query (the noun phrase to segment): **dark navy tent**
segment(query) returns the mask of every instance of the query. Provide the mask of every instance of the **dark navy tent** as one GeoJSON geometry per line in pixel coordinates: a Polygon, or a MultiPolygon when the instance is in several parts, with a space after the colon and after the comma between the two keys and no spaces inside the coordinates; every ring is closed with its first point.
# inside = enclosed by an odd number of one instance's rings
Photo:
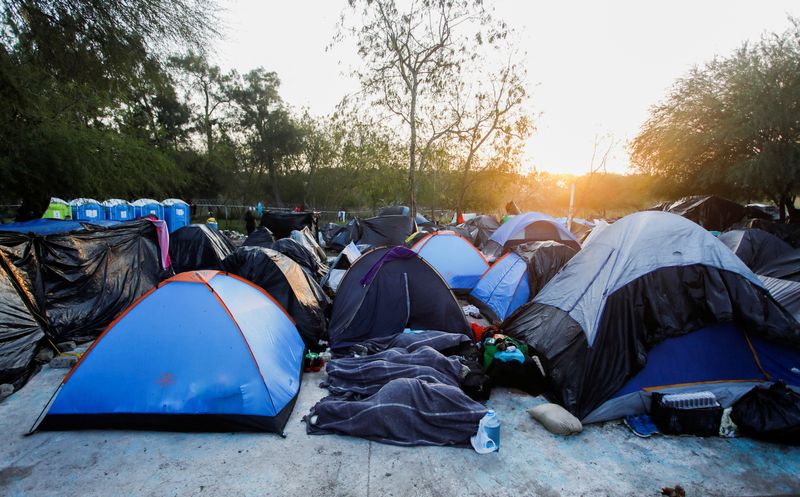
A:
{"type": "Polygon", "coordinates": [[[243,242],[242,246],[252,246],[270,248],[275,241],[274,236],[268,228],[261,226],[255,229],[243,242]]]}
{"type": "Polygon", "coordinates": [[[222,260],[235,250],[229,239],[218,231],[203,224],[193,224],[179,229],[170,235],[170,244],[169,251],[173,269],[177,273],[194,270],[221,269],[222,260]]]}
{"type": "Polygon", "coordinates": [[[472,290],[482,275],[490,268],[483,254],[479,251],[466,239],[451,231],[439,231],[428,235],[415,243],[410,249],[415,252],[439,272],[451,289],[456,292],[467,293],[472,290]]]}
{"type": "Polygon", "coordinates": [[[289,316],[265,291],[245,280],[213,270],[180,274],[164,282],[124,312],[97,340],[65,378],[39,429],[46,430],[119,428],[188,431],[265,431],[282,432],[299,392],[304,345],[289,316]]]}
{"type": "Polygon", "coordinates": [[[171,233],[178,229],[191,224],[190,211],[188,203],[182,200],[171,198],[172,199],[167,199],[162,202],[164,214],[164,218],[171,233]]]}
{"type": "Polygon", "coordinates": [[[371,338],[393,335],[402,332],[405,328],[435,330],[465,334],[471,337],[470,329],[462,310],[446,283],[434,269],[414,252],[404,247],[374,249],[358,258],[348,270],[339,285],[328,330],[331,349],[342,349],[371,338]]]}
{"type": "Polygon", "coordinates": [[[135,210],[135,216],[138,218],[153,216],[160,220],[164,220],[164,208],[162,204],[156,200],[143,198],[132,202],[132,204],[135,210]]]}
{"type": "Polygon", "coordinates": [[[527,242],[553,240],[569,246],[580,251],[580,244],[576,237],[566,227],[547,215],[536,212],[527,212],[509,219],[494,232],[485,246],[484,251],[490,259],[497,258],[505,252],[516,246],[527,242]]]}
{"type": "MultiPolygon", "coordinates": [[[[770,296],[759,279],[717,238],[691,221],[669,213],[649,211],[630,215],[607,227],[569,261],[533,300],[519,309],[502,324],[501,330],[510,336],[524,340],[542,357],[549,377],[549,396],[581,419],[597,421],[639,412],[624,403],[608,404],[633,377],[650,367],[649,353],[654,347],[717,323],[731,322],[751,341],[780,342],[788,354],[800,346],[800,328],[794,318],[770,296]]],[[[741,382],[731,383],[731,376],[710,357],[727,353],[733,342],[714,335],[714,339],[682,342],[700,344],[698,350],[679,349],[686,356],[708,358],[692,367],[703,368],[700,389],[728,392],[727,399],[746,393],[745,382],[754,379],[744,365],[736,374],[741,382]]],[[[651,374],[648,369],[648,389],[674,386],[674,376],[651,374]]],[[[683,360],[676,357],[675,364],[683,364],[683,360]]]]}
{"type": "Polygon", "coordinates": [[[720,234],[719,239],[729,248],[752,270],[758,273],[760,268],[770,263],[785,254],[793,250],[790,245],[774,235],[759,229],[745,229],[741,230],[733,230],[720,234]]]}
{"type": "Polygon", "coordinates": [[[496,324],[501,322],[530,299],[530,290],[526,262],[514,252],[506,254],[492,264],[491,268],[484,274],[469,296],[469,301],[478,307],[482,314],[491,322],[496,324]]]}
{"type": "Polygon", "coordinates": [[[222,266],[224,270],[242,277],[258,285],[269,293],[294,319],[297,328],[305,343],[311,348],[315,349],[319,348],[319,340],[326,336],[326,312],[330,301],[316,280],[298,264],[288,257],[276,251],[261,247],[241,247],[223,260],[222,266]]]}

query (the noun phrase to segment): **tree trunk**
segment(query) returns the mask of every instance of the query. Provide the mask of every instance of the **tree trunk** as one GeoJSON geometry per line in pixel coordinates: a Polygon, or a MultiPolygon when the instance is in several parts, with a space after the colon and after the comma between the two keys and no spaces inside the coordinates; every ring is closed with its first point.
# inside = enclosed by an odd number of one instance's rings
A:
{"type": "Polygon", "coordinates": [[[207,148],[207,155],[210,156],[212,152],[213,146],[213,136],[211,124],[210,111],[209,90],[207,85],[204,85],[205,108],[204,117],[204,123],[206,136],[207,148]]]}
{"type": "Polygon", "coordinates": [[[268,170],[270,181],[272,188],[275,205],[278,207],[282,207],[283,205],[280,194],[278,184],[278,178],[275,160],[271,155],[267,157],[268,170]]]}
{"type": "Polygon", "coordinates": [[[415,180],[416,158],[416,103],[417,93],[416,76],[411,93],[411,99],[409,116],[410,126],[409,161],[408,181],[409,193],[409,201],[410,215],[412,219],[416,219],[416,187],[415,180]]]}

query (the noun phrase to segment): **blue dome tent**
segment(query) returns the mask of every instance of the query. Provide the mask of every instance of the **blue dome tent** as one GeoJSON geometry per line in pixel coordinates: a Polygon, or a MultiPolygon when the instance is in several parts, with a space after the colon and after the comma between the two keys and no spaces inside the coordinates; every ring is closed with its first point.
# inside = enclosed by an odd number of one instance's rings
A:
{"type": "Polygon", "coordinates": [[[563,267],[536,297],[513,313],[500,327],[505,334],[525,341],[547,364],[550,397],[585,422],[598,422],[646,411],[652,391],[711,390],[726,407],[760,381],[781,379],[798,386],[800,378],[790,370],[800,366],[800,327],[791,314],[772,298],[760,280],[717,238],[693,222],[673,214],[651,211],[629,215],[604,229],[563,267]]]}
{"type": "Polygon", "coordinates": [[[492,323],[499,323],[506,319],[510,314],[529,300],[530,292],[526,262],[514,252],[510,252],[497,260],[483,276],[469,295],[470,302],[477,306],[483,315],[492,323]]]}
{"type": "Polygon", "coordinates": [[[491,260],[497,258],[505,252],[516,246],[527,242],[553,240],[578,250],[581,248],[579,241],[565,226],[549,216],[536,212],[528,212],[514,216],[504,223],[492,234],[484,249],[484,251],[491,260]]]}
{"type": "Polygon", "coordinates": [[[135,216],[138,218],[146,217],[151,215],[162,220],[164,219],[164,209],[160,202],[152,199],[143,198],[132,202],[135,210],[135,216]]]}
{"type": "Polygon", "coordinates": [[[179,431],[265,431],[282,432],[299,392],[304,345],[291,319],[269,294],[244,279],[216,271],[197,271],[180,274],[160,284],[127,309],[108,327],[65,378],[39,429],[50,430],[105,428],[174,430],[179,431]]]}
{"type": "Polygon", "coordinates": [[[190,209],[188,203],[179,199],[167,199],[162,202],[164,215],[164,220],[166,221],[168,228],[171,233],[182,227],[187,226],[191,223],[190,214],[190,209]]]}
{"type": "Polygon", "coordinates": [[[459,293],[467,293],[474,288],[481,276],[490,268],[483,254],[474,247],[467,239],[452,231],[440,231],[429,234],[418,241],[410,248],[440,273],[452,291],[459,293]]]}
{"type": "Polygon", "coordinates": [[[135,219],[135,208],[128,201],[120,199],[110,199],[103,202],[104,210],[105,208],[106,219],[117,221],[129,221],[135,219]]]}

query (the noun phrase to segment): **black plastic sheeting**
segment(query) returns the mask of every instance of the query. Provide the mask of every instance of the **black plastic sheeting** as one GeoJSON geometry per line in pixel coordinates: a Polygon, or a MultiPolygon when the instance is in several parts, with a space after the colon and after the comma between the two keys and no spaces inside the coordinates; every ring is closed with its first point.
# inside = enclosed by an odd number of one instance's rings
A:
{"type": "Polygon", "coordinates": [[[30,283],[38,308],[42,310],[52,330],[54,343],[68,340],[83,341],[94,339],[118,315],[165,277],[166,273],[161,266],[161,257],[155,225],[146,219],[107,227],[87,227],[80,231],[55,235],[42,236],[14,233],[0,233],[0,249],[30,283]]]}
{"type": "Polygon", "coordinates": [[[708,196],[695,196],[685,197],[671,203],[665,203],[657,205],[651,210],[662,210],[676,214],[691,220],[708,230],[724,231],[742,219],[745,214],[745,208],[736,203],[718,196],[710,195],[708,196]]]}
{"type": "Polygon", "coordinates": [[[765,287],[776,301],[785,309],[794,316],[797,321],[800,322],[800,282],[768,277],[764,276],[759,276],[765,287]]]}
{"type": "Polygon", "coordinates": [[[171,234],[169,251],[173,270],[177,273],[198,270],[216,270],[221,269],[222,260],[233,252],[235,248],[227,238],[217,230],[201,224],[193,224],[179,229],[171,234]]]}
{"type": "Polygon", "coordinates": [[[261,225],[267,228],[271,231],[275,238],[282,238],[289,237],[292,230],[301,230],[305,227],[309,227],[313,234],[316,234],[317,230],[318,215],[312,212],[285,212],[265,210],[262,215],[261,220],[261,225]]]}
{"type": "Polygon", "coordinates": [[[736,425],[738,431],[750,437],[783,444],[794,445],[800,445],[800,394],[789,388],[783,382],[776,382],[768,388],[760,387],[755,387],[742,397],[734,404],[731,414],[731,419],[736,425]]]}
{"type": "Polygon", "coordinates": [[[325,314],[329,305],[329,300],[317,282],[293,260],[277,251],[260,247],[241,247],[223,261],[223,270],[242,277],[256,284],[268,292],[294,319],[299,333],[308,347],[313,350],[320,350],[319,340],[325,338],[327,330],[325,314]]]}
{"type": "Polygon", "coordinates": [[[537,241],[519,245],[512,250],[527,263],[528,275],[531,301],[539,292],[577,252],[574,248],[554,241],[537,241]]]}
{"type": "Polygon", "coordinates": [[[46,334],[46,325],[37,308],[30,290],[29,285],[10,262],[0,253],[0,384],[12,384],[16,390],[39,368],[34,360],[42,340],[46,334]]]}
{"type": "Polygon", "coordinates": [[[501,225],[494,216],[486,215],[481,215],[467,221],[459,226],[467,231],[468,235],[466,238],[470,240],[475,247],[482,249],[491,236],[501,225]]]}
{"type": "Polygon", "coordinates": [[[360,220],[360,230],[359,237],[356,243],[369,245],[374,247],[402,245],[409,236],[418,230],[414,219],[408,216],[398,215],[390,215],[388,216],[380,216],[368,219],[360,220]]]}
{"type": "Polygon", "coordinates": [[[756,271],[759,275],[798,282],[800,282],[800,249],[794,249],[773,260],[769,263],[762,266],[756,271]]]}
{"type": "Polygon", "coordinates": [[[359,219],[353,219],[345,225],[338,228],[330,234],[330,240],[326,239],[326,244],[330,249],[341,250],[350,243],[358,240],[360,236],[361,230],[359,219]]]}
{"type": "Polygon", "coordinates": [[[305,269],[311,275],[317,279],[324,277],[327,272],[327,266],[320,264],[317,258],[314,254],[301,244],[290,238],[284,238],[274,242],[270,248],[288,257],[305,269]]]}
{"type": "Polygon", "coordinates": [[[747,204],[745,207],[745,217],[750,218],[762,219],[777,222],[780,218],[780,208],[774,205],[766,204],[747,204]]]}
{"type": "Polygon", "coordinates": [[[270,248],[274,242],[275,238],[268,228],[262,226],[255,229],[243,242],[242,246],[252,246],[270,248]]]}
{"type": "Polygon", "coordinates": [[[582,419],[614,394],[646,364],[648,350],[665,339],[682,335],[716,322],[735,322],[754,336],[800,345],[800,331],[792,316],[771,298],[768,293],[737,274],[703,265],[661,268],[634,280],[609,296],[601,315],[594,342],[590,348],[584,330],[562,309],[532,302],[521,307],[501,325],[501,330],[510,336],[526,341],[542,358],[549,377],[548,396],[582,419]]]}
{"type": "Polygon", "coordinates": [[[446,283],[430,265],[408,249],[396,247],[391,251],[400,251],[403,258],[391,260],[381,265],[370,282],[365,284],[361,282],[378,262],[389,253],[390,249],[383,248],[370,251],[355,261],[343,278],[338,288],[329,326],[329,336],[332,349],[339,350],[369,339],[401,333],[406,326],[413,329],[436,330],[464,334],[471,337],[470,329],[462,310],[446,283]]]}
{"type": "Polygon", "coordinates": [[[762,267],[771,263],[775,260],[793,250],[790,245],[774,235],[760,229],[749,229],[745,230],[733,230],[721,234],[718,238],[730,249],[752,270],[756,272],[762,267]]]}

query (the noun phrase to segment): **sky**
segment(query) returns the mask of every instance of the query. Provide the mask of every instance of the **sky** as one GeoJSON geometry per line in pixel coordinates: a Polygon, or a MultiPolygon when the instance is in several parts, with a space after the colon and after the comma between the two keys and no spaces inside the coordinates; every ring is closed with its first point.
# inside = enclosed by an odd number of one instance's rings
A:
{"type": "MultiPolygon", "coordinates": [[[[789,26],[788,15],[800,17],[800,4],[797,0],[541,1],[507,0],[486,1],[513,30],[527,70],[528,88],[531,95],[527,110],[538,128],[525,146],[524,168],[558,173],[585,174],[590,168],[594,149],[598,150],[594,166],[611,146],[606,170],[621,173],[630,172],[626,144],[633,138],[648,115],[648,109],[663,99],[675,80],[717,55],[726,56],[747,40],[755,40],[767,32],[783,31],[789,26]]],[[[358,82],[349,76],[350,69],[360,63],[352,42],[345,41],[329,49],[337,22],[348,1],[326,0],[222,0],[223,38],[216,43],[212,57],[222,68],[244,72],[259,66],[277,72],[282,82],[281,93],[285,101],[296,108],[305,108],[318,117],[330,113],[344,96],[358,90],[358,82]]]]}

